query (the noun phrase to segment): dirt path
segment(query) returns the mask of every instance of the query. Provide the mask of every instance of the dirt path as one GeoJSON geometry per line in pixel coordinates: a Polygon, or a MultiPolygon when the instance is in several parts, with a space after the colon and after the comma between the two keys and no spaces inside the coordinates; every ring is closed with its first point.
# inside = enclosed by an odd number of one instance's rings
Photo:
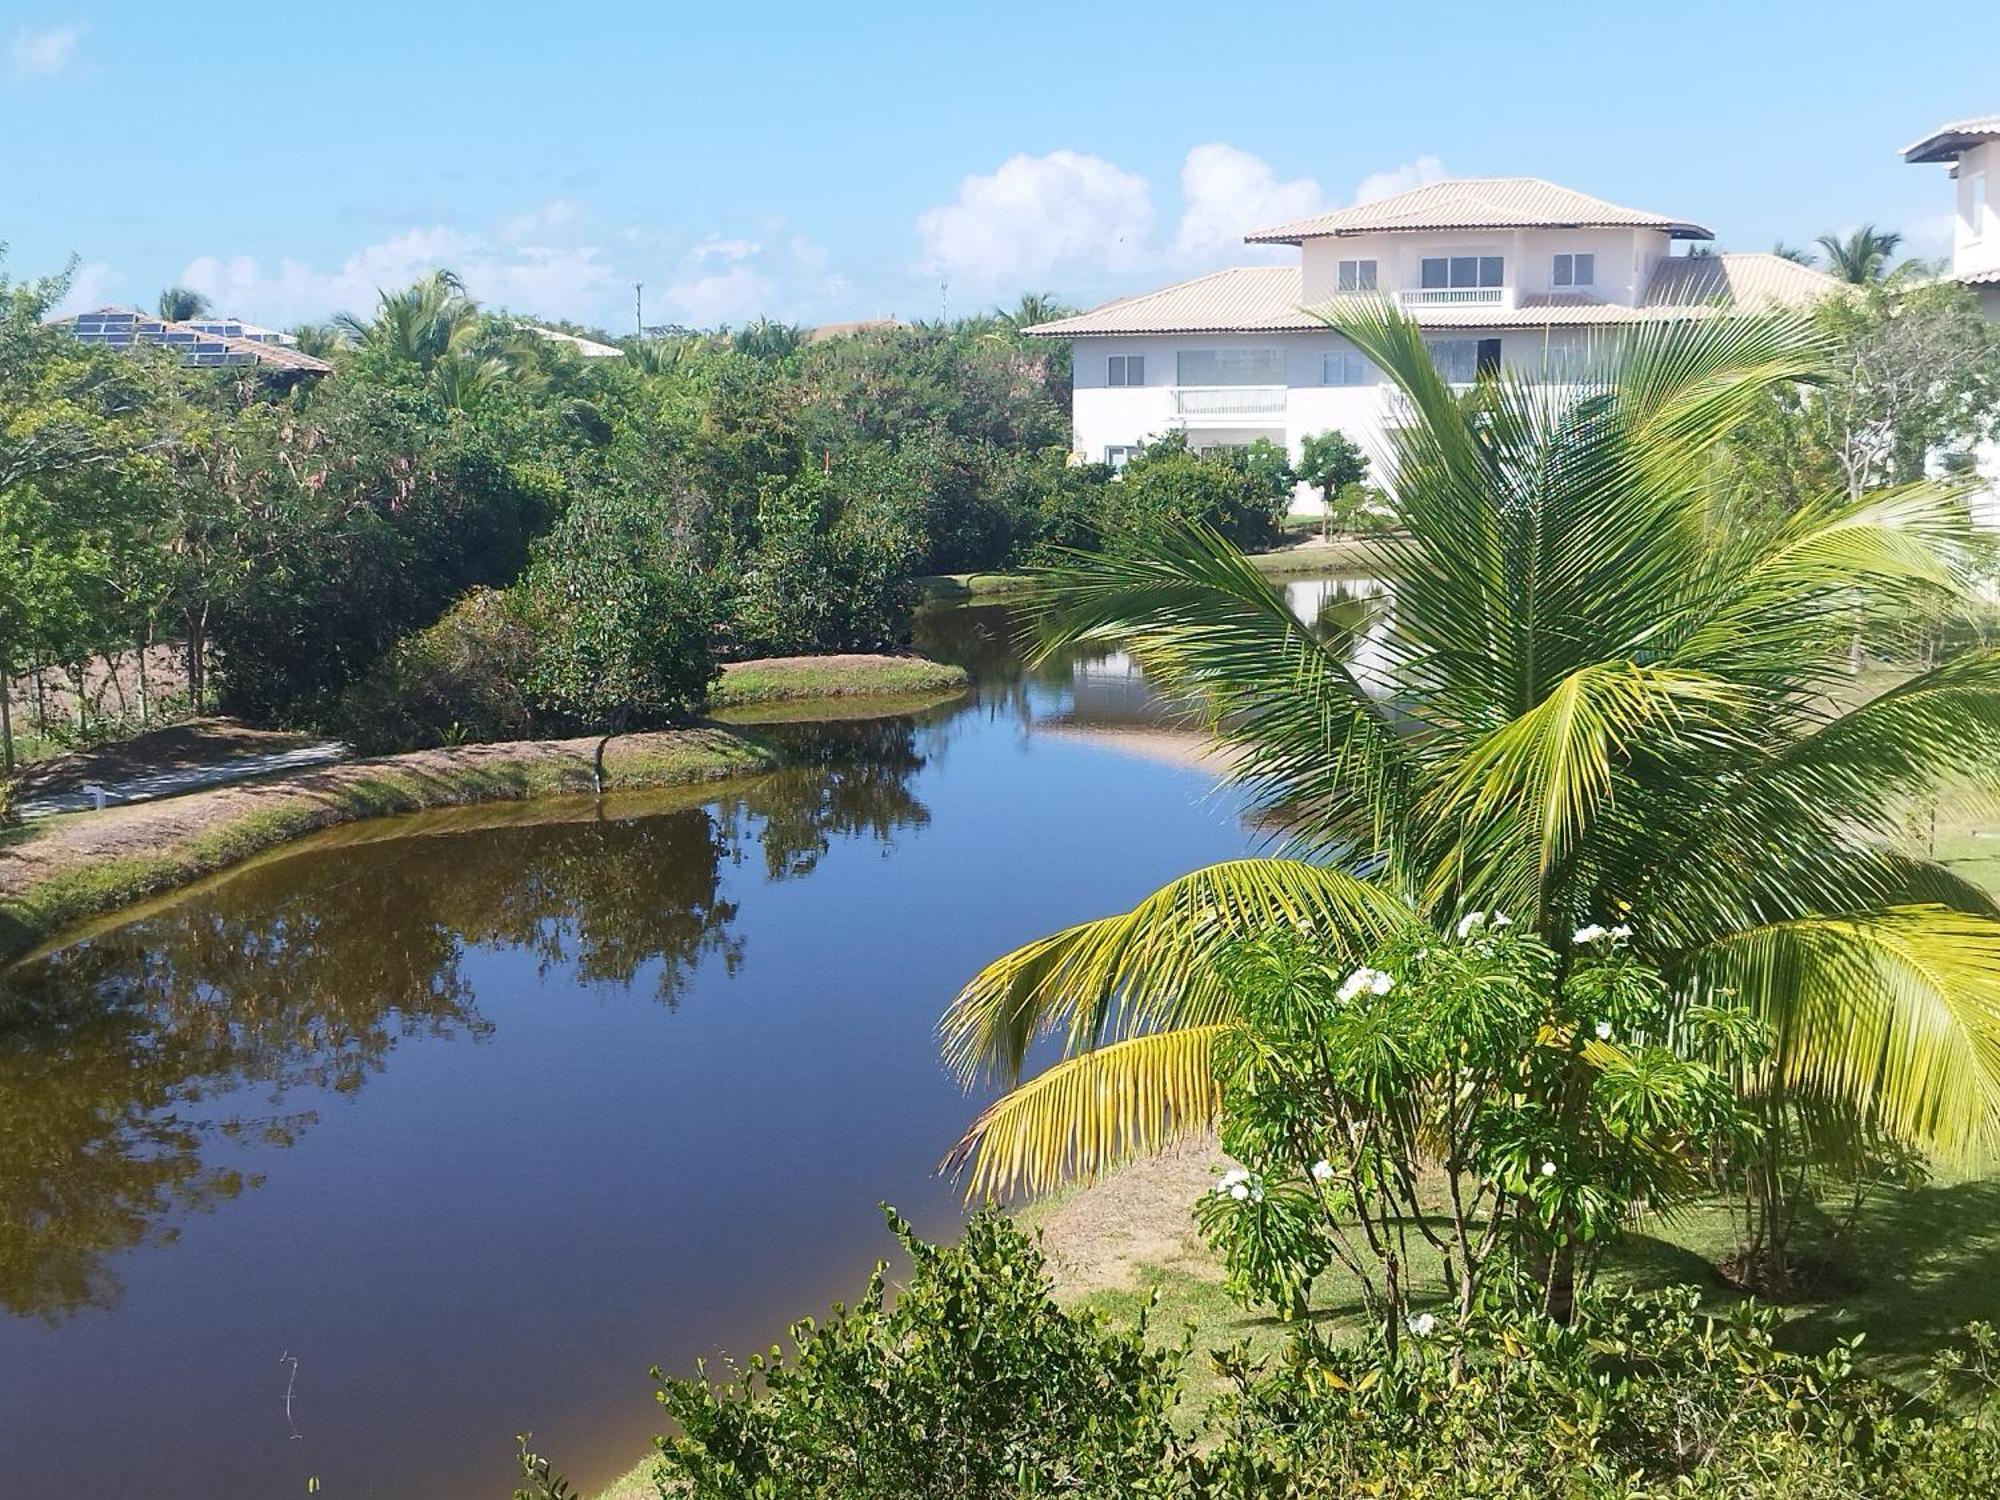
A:
{"type": "Polygon", "coordinates": [[[1212,1135],[1183,1142],[1161,1156],[1134,1161],[1093,1183],[1024,1210],[1021,1222],[1042,1233],[1044,1252],[1059,1294],[1066,1299],[1102,1290],[1129,1290],[1138,1286],[1147,1268],[1180,1270],[1206,1278],[1215,1276],[1215,1258],[1200,1234],[1191,1209],[1228,1162],[1212,1135]]]}

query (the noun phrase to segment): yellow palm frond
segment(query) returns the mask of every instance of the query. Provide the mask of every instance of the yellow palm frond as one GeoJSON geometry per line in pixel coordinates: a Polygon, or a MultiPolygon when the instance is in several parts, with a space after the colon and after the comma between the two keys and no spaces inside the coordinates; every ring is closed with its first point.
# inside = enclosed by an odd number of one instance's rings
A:
{"type": "Polygon", "coordinates": [[[1228,1025],[1216,1024],[1156,1032],[1126,1039],[1060,1062],[999,1099],[979,1116],[943,1164],[948,1171],[969,1168],[968,1197],[1022,1189],[1036,1195],[1068,1180],[1089,1177],[1122,1160],[1157,1152],[1176,1139],[1212,1126],[1220,1109],[1220,1091],[1213,1074],[1213,1047],[1228,1025]]]}
{"type": "Polygon", "coordinates": [[[1802,1095],[1841,1101],[1892,1134],[1953,1162],[1968,1163],[2000,1136],[2000,920],[1939,905],[1908,905],[1862,915],[1809,917],[1752,928],[1719,941],[1695,956],[1697,984],[1710,993],[1729,991],[1764,1018],[1776,1041],[1766,1078],[1802,1095]]]}
{"type": "Polygon", "coordinates": [[[987,1069],[1010,1081],[1017,1078],[1029,1046],[1039,1036],[1066,1030],[1066,1053],[1079,1054],[1106,1039],[1226,1019],[1230,1005],[1214,963],[1229,944],[1284,925],[1314,933],[1337,951],[1362,955],[1415,920],[1409,907],[1386,888],[1343,871],[1296,860],[1252,858],[1206,866],[1168,884],[1125,913],[1078,924],[1026,945],[986,966],[956,997],[941,1024],[946,1056],[966,1080],[987,1069]]]}

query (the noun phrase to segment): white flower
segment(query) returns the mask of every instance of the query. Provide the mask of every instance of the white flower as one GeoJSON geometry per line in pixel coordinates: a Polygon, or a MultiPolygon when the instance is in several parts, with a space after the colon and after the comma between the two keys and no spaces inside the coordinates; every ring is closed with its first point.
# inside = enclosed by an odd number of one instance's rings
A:
{"type": "Polygon", "coordinates": [[[1551,1160],[1545,1160],[1542,1164],[1540,1171],[1544,1179],[1556,1175],[1558,1169],[1556,1163],[1551,1160]]]}
{"type": "Polygon", "coordinates": [[[1632,936],[1632,930],[1629,925],[1621,923],[1612,927],[1609,934],[1614,941],[1626,941],[1632,936]]]}
{"type": "Polygon", "coordinates": [[[1486,925],[1488,915],[1483,911],[1473,911],[1461,918],[1455,929],[1456,935],[1462,941],[1486,925]]]}
{"type": "Polygon", "coordinates": [[[1496,912],[1492,914],[1489,920],[1490,926],[1497,930],[1513,925],[1511,918],[1504,914],[1496,912]]]}
{"type": "Polygon", "coordinates": [[[1597,1038],[1602,1041],[1608,1041],[1612,1035],[1613,1027],[1609,1021],[1599,1021],[1594,1028],[1597,1038]]]}
{"type": "Polygon", "coordinates": [[[1315,1182],[1324,1183],[1330,1180],[1335,1174],[1335,1170],[1330,1162],[1323,1158],[1314,1162],[1310,1169],[1310,1174],[1315,1182]]]}
{"type": "Polygon", "coordinates": [[[1609,935],[1609,929],[1600,924],[1592,923],[1576,929],[1573,935],[1573,943],[1577,946],[1585,946],[1596,943],[1609,935]]]}
{"type": "Polygon", "coordinates": [[[1339,1000],[1343,1002],[1351,1001],[1365,991],[1381,996],[1390,992],[1394,984],[1394,975],[1364,965],[1351,972],[1345,979],[1337,992],[1339,1000]]]}
{"type": "Polygon", "coordinates": [[[1436,1319],[1433,1314],[1426,1312],[1407,1320],[1407,1327],[1412,1334],[1418,1337],[1427,1337],[1436,1329],[1436,1319]]]}
{"type": "Polygon", "coordinates": [[[1264,1192],[1261,1184],[1251,1184],[1249,1191],[1251,1201],[1261,1203],[1264,1197],[1264,1192]]]}
{"type": "Polygon", "coordinates": [[[1245,1183],[1239,1182],[1231,1185],[1227,1192],[1233,1200],[1242,1201],[1250,1197],[1250,1189],[1245,1183]]]}
{"type": "Polygon", "coordinates": [[[1252,1175],[1247,1169],[1237,1167],[1229,1170],[1218,1180],[1213,1190],[1218,1196],[1225,1195],[1242,1196],[1234,1191],[1248,1183],[1252,1175]]]}

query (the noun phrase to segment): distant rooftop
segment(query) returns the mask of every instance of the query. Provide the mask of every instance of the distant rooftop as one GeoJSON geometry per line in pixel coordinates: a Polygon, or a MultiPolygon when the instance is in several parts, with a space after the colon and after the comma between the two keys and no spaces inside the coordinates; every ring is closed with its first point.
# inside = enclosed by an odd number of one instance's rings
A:
{"type": "Polygon", "coordinates": [[[1966,151],[1982,143],[2000,138],[2000,113],[1951,122],[1903,148],[1901,155],[1909,163],[1954,162],[1966,151]]]}
{"type": "Polygon", "coordinates": [[[585,359],[607,358],[622,358],[625,352],[622,348],[585,337],[519,319],[516,326],[550,341],[567,345],[585,359]]]}
{"type": "Polygon", "coordinates": [[[254,366],[292,374],[327,374],[333,366],[294,347],[283,335],[235,320],[210,318],[184,322],[171,321],[132,309],[113,306],[50,321],[52,326],[65,328],[80,342],[125,349],[143,343],[177,350],[184,365],[195,367],[254,366]],[[232,333],[224,330],[233,328],[248,331],[232,333]]]}
{"type": "Polygon", "coordinates": [[[1677,239],[1713,239],[1712,231],[1700,225],[1618,205],[1535,177],[1448,179],[1384,198],[1252,232],[1245,237],[1249,243],[1297,243],[1317,237],[1409,231],[1518,228],[1636,227],[1660,230],[1677,239]]]}
{"type": "Polygon", "coordinates": [[[807,330],[806,339],[807,343],[819,343],[834,339],[870,332],[906,329],[909,325],[893,317],[838,322],[819,325],[807,330]]]}
{"type": "MultiPolygon", "coordinates": [[[[1632,307],[1573,292],[1530,294],[1514,307],[1454,306],[1424,308],[1416,315],[1425,328],[1564,327],[1644,322],[1765,306],[1809,304],[1841,285],[1824,273],[1769,253],[1746,253],[1662,258],[1656,265],[1640,306],[1632,307]]],[[[1302,331],[1324,328],[1324,322],[1302,303],[1300,268],[1262,265],[1225,270],[1145,294],[1115,300],[1080,314],[1031,327],[1024,332],[1044,337],[1302,331]]]]}

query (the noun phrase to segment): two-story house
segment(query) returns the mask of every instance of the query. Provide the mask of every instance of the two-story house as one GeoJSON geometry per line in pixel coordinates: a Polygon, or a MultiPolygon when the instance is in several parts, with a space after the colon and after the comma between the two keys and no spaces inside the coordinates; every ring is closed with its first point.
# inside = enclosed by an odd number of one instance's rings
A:
{"type": "Polygon", "coordinates": [[[1950,276],[1975,290],[1988,317],[2000,321],[2000,114],[1950,123],[1906,147],[1901,154],[1908,163],[1946,163],[1956,192],[1950,276]]]}
{"type": "Polygon", "coordinates": [[[1297,265],[1231,268],[1026,330],[1074,340],[1074,448],[1081,459],[1119,465],[1147,440],[1180,430],[1197,449],[1270,439],[1298,458],[1305,437],[1337,428],[1379,457],[1383,431],[1396,420],[1395,393],[1370,363],[1310,311],[1349,296],[1389,297],[1422,326],[1436,361],[1452,380],[1469,384],[1488,368],[1527,369],[1558,383],[1608,330],[1642,320],[1712,315],[1719,308],[1814,300],[1835,286],[1830,277],[1772,254],[1675,255],[1675,246],[1713,238],[1700,224],[1621,206],[1536,178],[1449,179],[1384,199],[1249,233],[1247,242],[1297,246],[1297,265]]]}

